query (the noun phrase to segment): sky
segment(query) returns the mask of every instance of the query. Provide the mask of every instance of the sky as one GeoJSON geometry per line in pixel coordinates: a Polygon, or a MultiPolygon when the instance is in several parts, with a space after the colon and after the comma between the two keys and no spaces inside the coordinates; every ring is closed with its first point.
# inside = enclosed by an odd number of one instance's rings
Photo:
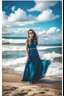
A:
{"type": "Polygon", "coordinates": [[[53,43],[57,42],[55,43],[61,43],[62,41],[62,1],[45,1],[41,0],[43,1],[33,0],[35,1],[2,1],[2,35],[4,36],[8,36],[8,37],[12,36],[16,37],[14,36],[18,37],[16,36],[21,37],[25,37],[27,36],[27,32],[29,29],[33,29],[37,34],[39,38],[43,38],[43,41],[49,43],[49,42],[53,43]]]}

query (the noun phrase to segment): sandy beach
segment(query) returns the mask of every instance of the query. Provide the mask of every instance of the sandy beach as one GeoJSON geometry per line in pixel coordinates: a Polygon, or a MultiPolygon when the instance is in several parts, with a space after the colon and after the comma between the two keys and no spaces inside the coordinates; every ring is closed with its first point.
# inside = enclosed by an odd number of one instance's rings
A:
{"type": "Polygon", "coordinates": [[[22,75],[20,74],[14,74],[10,73],[5,69],[3,69],[2,72],[2,96],[62,96],[62,85],[61,87],[62,83],[62,81],[61,83],[62,79],[57,77],[58,78],[54,77],[46,77],[41,80],[38,80],[40,81],[33,83],[35,84],[30,84],[29,82],[25,82],[21,81],[22,75]]]}

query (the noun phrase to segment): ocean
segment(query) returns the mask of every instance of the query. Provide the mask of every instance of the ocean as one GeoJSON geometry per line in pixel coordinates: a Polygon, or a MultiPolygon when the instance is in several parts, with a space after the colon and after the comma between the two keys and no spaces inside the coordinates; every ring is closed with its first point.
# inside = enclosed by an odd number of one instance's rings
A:
{"type": "MultiPolygon", "coordinates": [[[[2,66],[3,68],[7,68],[9,71],[10,72],[12,73],[13,72],[20,74],[23,74],[24,69],[26,62],[26,49],[25,44],[27,37],[2,37],[2,66]]],[[[42,38],[39,38],[38,41],[39,41],[37,49],[40,57],[42,60],[45,59],[52,60],[52,61],[47,71],[46,76],[53,76],[62,77],[62,44],[43,44],[43,42],[42,38]]]]}

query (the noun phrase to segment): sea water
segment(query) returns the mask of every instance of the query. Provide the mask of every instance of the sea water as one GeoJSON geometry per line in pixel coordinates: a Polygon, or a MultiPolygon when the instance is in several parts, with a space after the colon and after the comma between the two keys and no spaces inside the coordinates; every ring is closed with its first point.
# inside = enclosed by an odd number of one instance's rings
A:
{"type": "MultiPolygon", "coordinates": [[[[11,73],[12,72],[15,72],[21,74],[23,73],[26,62],[26,58],[27,60],[26,55],[26,47],[25,45],[27,37],[2,37],[2,65],[3,69],[4,67],[9,69],[11,73]]],[[[41,39],[41,41],[40,42],[40,39],[37,47],[37,48],[39,55],[42,61],[44,59],[52,60],[52,61],[47,71],[46,76],[57,76],[59,77],[60,76],[61,78],[62,74],[62,45],[60,44],[43,44],[41,39]]]]}

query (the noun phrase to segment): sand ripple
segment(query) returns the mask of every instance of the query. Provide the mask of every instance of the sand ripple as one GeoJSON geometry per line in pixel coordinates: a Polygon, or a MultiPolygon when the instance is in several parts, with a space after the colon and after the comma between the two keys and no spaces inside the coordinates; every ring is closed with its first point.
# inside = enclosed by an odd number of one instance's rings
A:
{"type": "Polygon", "coordinates": [[[38,86],[16,86],[18,87],[14,86],[8,86],[4,85],[6,86],[3,85],[2,90],[3,94],[2,92],[2,96],[61,96],[61,91],[56,89],[49,88],[45,88],[38,86]]]}

